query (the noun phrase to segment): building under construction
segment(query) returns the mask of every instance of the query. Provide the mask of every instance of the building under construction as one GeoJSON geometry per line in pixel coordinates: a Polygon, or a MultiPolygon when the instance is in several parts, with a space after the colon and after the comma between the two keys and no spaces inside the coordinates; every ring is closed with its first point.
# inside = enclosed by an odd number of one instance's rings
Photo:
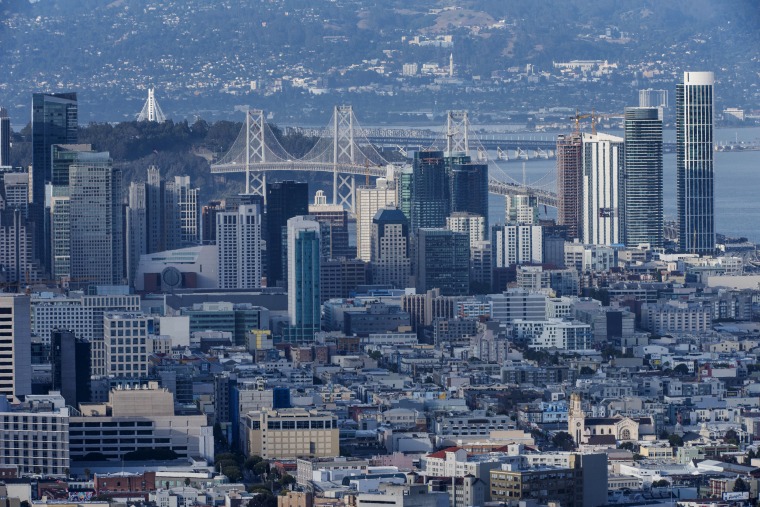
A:
{"type": "Polygon", "coordinates": [[[582,221],[581,213],[582,207],[582,190],[583,186],[582,175],[582,137],[578,131],[569,135],[559,135],[557,141],[557,180],[558,202],[558,224],[568,226],[568,238],[581,238],[581,232],[580,228],[582,221]]]}

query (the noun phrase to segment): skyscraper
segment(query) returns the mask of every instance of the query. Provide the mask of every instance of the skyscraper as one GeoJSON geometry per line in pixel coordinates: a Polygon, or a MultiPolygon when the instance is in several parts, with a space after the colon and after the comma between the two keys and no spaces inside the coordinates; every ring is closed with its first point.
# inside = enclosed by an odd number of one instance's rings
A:
{"type": "Polygon", "coordinates": [[[449,174],[450,182],[450,198],[449,213],[464,212],[473,213],[484,217],[486,230],[488,226],[488,165],[477,163],[465,162],[467,163],[451,163],[449,174]]]}
{"type": "Polygon", "coordinates": [[[657,107],[630,107],[625,109],[625,144],[623,190],[622,200],[623,240],[627,246],[635,246],[642,243],[649,243],[652,247],[659,248],[663,246],[663,179],[662,124],[657,107]]]}
{"type": "Polygon", "coordinates": [[[77,407],[80,402],[90,401],[90,393],[91,369],[90,365],[91,347],[89,341],[77,338],[73,332],[64,330],[54,330],[51,334],[51,350],[52,384],[53,390],[60,391],[65,400],[67,405],[77,407]]]}
{"type": "Polygon", "coordinates": [[[677,204],[680,250],[687,253],[708,254],[714,252],[715,242],[714,215],[713,117],[714,111],[714,74],[710,72],[684,72],[684,81],[676,86],[676,142],[677,204]]]}
{"type": "Polygon", "coordinates": [[[69,183],[70,271],[72,279],[94,284],[123,284],[125,276],[122,192],[122,178],[121,171],[113,166],[109,152],[79,151],[69,169],[69,183]]]}
{"type": "Polygon", "coordinates": [[[10,399],[15,396],[31,394],[31,314],[30,297],[26,295],[1,295],[0,300],[0,395],[4,395],[10,399]]]}
{"type": "Polygon", "coordinates": [[[33,203],[31,217],[35,224],[35,248],[36,256],[50,272],[49,242],[46,240],[49,236],[44,215],[45,197],[45,184],[52,181],[51,146],[55,144],[76,144],[78,136],[78,110],[76,93],[59,93],[55,94],[35,93],[32,98],[32,199],[33,203]]]}
{"type": "Polygon", "coordinates": [[[266,231],[267,253],[267,286],[284,286],[284,282],[287,275],[283,268],[284,252],[283,245],[284,231],[290,218],[308,214],[308,184],[304,182],[285,181],[281,182],[268,183],[266,189],[266,231]]]}
{"type": "Polygon", "coordinates": [[[395,289],[409,287],[411,271],[409,226],[407,218],[399,209],[384,208],[378,211],[372,221],[372,250],[371,261],[372,283],[392,285],[395,289]]]}
{"type": "Polygon", "coordinates": [[[558,224],[567,226],[569,238],[580,238],[582,225],[582,139],[580,133],[575,133],[568,136],[560,135],[557,140],[557,169],[558,207],[558,224]]]}
{"type": "Polygon", "coordinates": [[[284,340],[290,342],[312,342],[315,334],[320,328],[321,316],[320,283],[320,225],[317,221],[301,216],[291,218],[287,222],[288,278],[288,309],[289,325],[283,334],[284,340]]]}
{"type": "Polygon", "coordinates": [[[219,287],[225,289],[245,289],[261,287],[262,269],[262,256],[261,241],[262,219],[261,209],[257,203],[249,205],[240,205],[237,210],[220,212],[216,213],[217,227],[218,269],[219,287]]]}
{"type": "Polygon", "coordinates": [[[469,290],[469,262],[470,258],[469,245],[469,239],[467,234],[450,231],[446,229],[422,228],[418,230],[417,245],[417,270],[416,289],[419,294],[438,287],[442,295],[466,295],[469,290]]]}
{"type": "Polygon", "coordinates": [[[0,167],[6,166],[10,166],[10,138],[11,134],[10,123],[10,119],[7,110],[4,108],[0,107],[0,167]]]}
{"type": "Polygon", "coordinates": [[[372,227],[374,217],[380,209],[395,206],[396,196],[394,189],[390,188],[387,181],[383,178],[378,178],[374,187],[362,187],[357,190],[356,209],[356,228],[357,258],[369,262],[372,256],[372,227]]]}
{"type": "Polygon", "coordinates": [[[411,227],[413,236],[419,228],[440,228],[445,226],[445,220],[449,211],[450,193],[449,180],[446,174],[443,152],[439,151],[420,151],[415,153],[413,164],[411,208],[411,227]]]}
{"type": "Polygon", "coordinates": [[[582,209],[582,239],[584,244],[608,245],[617,244],[621,242],[620,223],[620,191],[624,157],[624,138],[599,133],[601,134],[583,134],[582,139],[583,150],[582,209]]]}

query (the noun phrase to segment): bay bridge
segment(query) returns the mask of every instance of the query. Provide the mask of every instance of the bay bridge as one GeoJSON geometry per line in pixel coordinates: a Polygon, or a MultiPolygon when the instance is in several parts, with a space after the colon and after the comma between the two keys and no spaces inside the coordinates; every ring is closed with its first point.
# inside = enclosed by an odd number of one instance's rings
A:
{"type": "MultiPolygon", "coordinates": [[[[497,158],[489,160],[488,151],[493,141],[487,139],[485,146],[479,138],[471,136],[467,111],[448,111],[445,129],[437,137],[433,131],[428,131],[427,135],[409,138],[379,129],[363,129],[358,123],[351,106],[336,106],[329,124],[321,129],[299,129],[303,134],[318,138],[309,152],[297,159],[284,149],[267,123],[263,110],[251,109],[247,111],[244,125],[228,152],[210,166],[213,174],[245,173],[245,193],[266,196],[267,173],[279,171],[316,172],[332,174],[333,181],[332,202],[355,211],[356,176],[363,176],[367,179],[380,177],[395,181],[404,164],[392,163],[385,159],[381,153],[383,146],[395,147],[405,156],[407,151],[401,146],[413,146],[419,149],[436,149],[451,153],[459,152],[469,154],[475,162],[489,164],[489,193],[503,196],[525,194],[535,196],[539,204],[550,207],[557,207],[557,195],[548,189],[554,186],[553,171],[530,185],[517,181],[506,173],[498,163],[509,157],[510,145],[497,146],[497,158]]],[[[518,158],[526,158],[531,147],[538,156],[553,157],[554,144],[550,148],[545,144],[539,145],[535,142],[513,150],[518,158]]]]}

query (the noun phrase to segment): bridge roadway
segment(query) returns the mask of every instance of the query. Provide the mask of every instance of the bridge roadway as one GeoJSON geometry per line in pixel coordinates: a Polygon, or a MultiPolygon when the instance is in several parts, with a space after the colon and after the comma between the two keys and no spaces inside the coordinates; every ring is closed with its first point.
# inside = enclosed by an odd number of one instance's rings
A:
{"type": "MultiPolygon", "coordinates": [[[[523,138],[512,138],[490,135],[484,136],[476,136],[475,140],[487,150],[495,151],[498,148],[504,150],[540,150],[547,151],[556,149],[556,139],[533,139],[529,137],[523,138]]],[[[442,137],[404,137],[400,136],[382,137],[371,136],[366,139],[375,146],[400,146],[406,148],[426,148],[443,142],[442,137]]],[[[667,153],[674,152],[676,147],[675,143],[663,143],[663,151],[667,153]]]]}
{"type": "MultiPolygon", "coordinates": [[[[294,160],[285,162],[272,162],[252,164],[251,168],[252,172],[287,171],[298,171],[334,173],[335,165],[331,163],[310,162],[294,160]]],[[[337,168],[339,173],[356,175],[361,176],[388,177],[388,169],[385,167],[339,164],[337,168]]],[[[526,189],[521,185],[501,181],[490,176],[488,188],[489,193],[502,196],[524,194],[526,189]]],[[[558,199],[556,194],[545,190],[528,187],[528,193],[537,197],[538,204],[556,208],[558,199]]],[[[245,173],[245,164],[234,163],[222,165],[212,165],[211,172],[215,174],[245,173]]],[[[395,171],[399,170],[398,166],[393,166],[395,171]]]]}

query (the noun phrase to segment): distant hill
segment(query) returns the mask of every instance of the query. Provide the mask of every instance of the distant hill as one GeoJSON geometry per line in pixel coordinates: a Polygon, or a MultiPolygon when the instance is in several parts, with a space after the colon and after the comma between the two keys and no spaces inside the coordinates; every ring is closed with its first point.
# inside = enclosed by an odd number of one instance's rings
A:
{"type": "Polygon", "coordinates": [[[140,110],[147,85],[154,84],[164,109],[176,119],[233,117],[233,106],[254,105],[275,113],[275,120],[318,122],[329,118],[329,110],[335,103],[351,103],[367,112],[363,117],[378,119],[392,111],[470,106],[471,110],[522,109],[556,105],[618,107],[632,96],[632,88],[650,83],[670,88],[681,70],[717,70],[722,98],[734,105],[757,107],[756,79],[760,68],[760,4],[755,0],[554,0],[528,1],[484,0],[382,0],[290,0],[268,1],[232,0],[170,0],[159,2],[140,0],[39,0],[6,0],[0,2],[0,65],[7,77],[0,86],[0,103],[9,107],[14,118],[28,118],[30,91],[71,89],[80,92],[80,107],[83,120],[114,121],[132,119],[140,110]],[[506,86],[491,85],[489,80],[511,68],[532,65],[538,74],[552,70],[552,62],[576,59],[610,60],[619,63],[621,79],[597,84],[580,82],[546,92],[546,86],[518,80],[506,86]],[[442,87],[432,79],[401,80],[401,69],[406,62],[446,66],[453,52],[457,77],[467,83],[461,87],[442,87]],[[452,37],[448,43],[430,41],[444,35],[452,37]],[[329,90],[322,95],[311,90],[329,90]]]}

